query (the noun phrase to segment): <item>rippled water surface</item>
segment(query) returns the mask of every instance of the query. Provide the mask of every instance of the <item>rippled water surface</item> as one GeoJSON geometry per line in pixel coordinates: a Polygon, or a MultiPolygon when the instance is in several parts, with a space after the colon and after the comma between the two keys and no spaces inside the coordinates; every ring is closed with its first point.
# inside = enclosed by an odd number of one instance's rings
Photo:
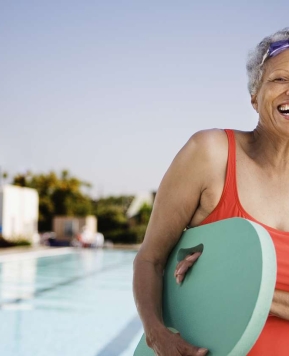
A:
{"type": "Polygon", "coordinates": [[[137,316],[132,294],[132,262],[135,255],[134,251],[98,250],[70,251],[64,255],[36,258],[23,255],[17,260],[6,260],[0,264],[0,303],[1,307],[0,320],[0,354],[4,356],[107,356],[133,356],[133,350],[141,335],[142,331],[140,322],[137,316]]]}

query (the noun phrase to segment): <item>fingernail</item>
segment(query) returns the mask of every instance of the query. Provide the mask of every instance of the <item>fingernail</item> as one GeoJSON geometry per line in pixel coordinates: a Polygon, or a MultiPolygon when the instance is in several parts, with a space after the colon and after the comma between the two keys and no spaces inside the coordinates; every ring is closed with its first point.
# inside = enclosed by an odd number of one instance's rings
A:
{"type": "Polygon", "coordinates": [[[180,278],[181,277],[177,276],[176,280],[179,285],[180,283],[180,278]]]}
{"type": "Polygon", "coordinates": [[[195,256],[193,255],[190,256],[186,258],[187,261],[191,261],[191,260],[195,259],[195,256]]]}
{"type": "Polygon", "coordinates": [[[204,348],[200,348],[197,353],[197,354],[204,355],[204,353],[208,351],[208,349],[204,348]]]}

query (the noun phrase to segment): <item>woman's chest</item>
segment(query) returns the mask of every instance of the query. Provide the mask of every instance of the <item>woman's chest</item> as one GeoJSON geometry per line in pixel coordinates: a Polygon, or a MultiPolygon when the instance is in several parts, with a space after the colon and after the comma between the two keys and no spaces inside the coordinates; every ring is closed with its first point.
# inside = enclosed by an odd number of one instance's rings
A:
{"type": "Polygon", "coordinates": [[[236,183],[237,199],[241,208],[242,209],[256,220],[264,224],[279,230],[285,231],[289,231],[289,175],[283,174],[278,175],[276,172],[270,172],[263,170],[252,163],[244,161],[237,162],[236,177],[236,183]]]}

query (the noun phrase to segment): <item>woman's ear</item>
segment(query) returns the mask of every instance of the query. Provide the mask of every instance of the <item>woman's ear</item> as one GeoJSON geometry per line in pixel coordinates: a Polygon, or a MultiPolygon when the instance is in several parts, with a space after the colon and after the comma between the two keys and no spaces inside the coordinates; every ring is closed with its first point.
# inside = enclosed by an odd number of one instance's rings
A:
{"type": "Polygon", "coordinates": [[[257,94],[253,94],[255,95],[251,95],[251,103],[256,112],[259,113],[258,109],[257,94]]]}

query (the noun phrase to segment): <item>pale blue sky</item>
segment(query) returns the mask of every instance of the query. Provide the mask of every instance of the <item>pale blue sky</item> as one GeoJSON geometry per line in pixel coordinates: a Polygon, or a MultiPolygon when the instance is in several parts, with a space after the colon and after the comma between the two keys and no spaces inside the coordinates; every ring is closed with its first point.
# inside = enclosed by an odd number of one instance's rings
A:
{"type": "Polygon", "coordinates": [[[11,174],[29,169],[35,172],[59,171],[66,168],[79,177],[93,184],[92,196],[129,193],[156,189],[166,169],[177,152],[192,134],[199,130],[213,127],[252,130],[257,121],[257,117],[250,105],[245,67],[248,50],[254,47],[264,36],[289,25],[288,16],[289,0],[263,1],[165,1],[126,1],[18,0],[12,1],[0,0],[0,99],[1,117],[0,144],[0,165],[11,174]]]}

